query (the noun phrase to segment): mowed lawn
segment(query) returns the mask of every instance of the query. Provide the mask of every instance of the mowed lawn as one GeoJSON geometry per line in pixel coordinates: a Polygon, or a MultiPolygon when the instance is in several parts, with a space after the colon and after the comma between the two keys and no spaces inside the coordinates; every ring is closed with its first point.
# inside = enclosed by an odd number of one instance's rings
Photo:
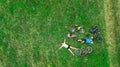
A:
{"type": "MultiPolygon", "coordinates": [[[[93,47],[93,51],[92,53],[88,55],[83,57],[73,56],[65,49],[58,50],[59,46],[60,48],[60,43],[63,42],[64,38],[66,38],[66,33],[68,33],[70,27],[76,24],[81,25],[83,25],[85,29],[85,34],[79,34],[81,38],[82,37],[86,37],[84,35],[85,35],[89,33],[89,29],[94,25],[98,25],[103,36],[104,36],[105,31],[104,22],[104,16],[103,1],[105,0],[30,0],[20,0],[22,1],[16,0],[18,1],[12,0],[3,0],[1,1],[0,2],[0,67],[109,67],[107,48],[107,43],[106,45],[104,41],[102,42],[94,42],[94,44],[89,46],[93,47]]],[[[70,45],[78,48],[87,47],[88,45],[85,44],[81,44],[77,42],[76,43],[76,39],[67,39],[67,44],[71,44],[70,45]]]]}
{"type": "MultiPolygon", "coordinates": [[[[114,12],[113,10],[115,21],[115,26],[114,24],[115,28],[115,35],[116,39],[115,37],[116,44],[116,48],[117,56],[116,58],[119,64],[120,67],[120,56],[119,58],[120,54],[120,16],[119,18],[120,12],[120,6],[119,5],[120,1],[118,0],[112,2],[113,8],[114,12]]],[[[114,63],[114,62],[113,61],[113,63],[114,63]]]]}

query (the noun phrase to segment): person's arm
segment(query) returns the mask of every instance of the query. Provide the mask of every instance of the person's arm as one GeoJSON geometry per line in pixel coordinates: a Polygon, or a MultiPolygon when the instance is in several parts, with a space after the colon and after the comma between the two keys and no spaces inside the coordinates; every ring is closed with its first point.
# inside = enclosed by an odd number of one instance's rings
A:
{"type": "Polygon", "coordinates": [[[90,43],[93,44],[93,41],[90,43]]]}
{"type": "Polygon", "coordinates": [[[74,57],[74,53],[69,49],[68,50],[74,57]]]}
{"type": "Polygon", "coordinates": [[[64,39],[64,44],[66,41],[66,39],[64,39]]]}

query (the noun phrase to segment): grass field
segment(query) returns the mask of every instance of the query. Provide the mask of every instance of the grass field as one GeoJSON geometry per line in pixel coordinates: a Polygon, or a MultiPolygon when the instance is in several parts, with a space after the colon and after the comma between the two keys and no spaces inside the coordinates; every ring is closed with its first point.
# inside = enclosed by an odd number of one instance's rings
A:
{"type": "MultiPolygon", "coordinates": [[[[60,48],[60,44],[64,39],[66,35],[69,31],[68,31],[70,27],[76,24],[81,25],[83,25],[85,29],[87,34],[90,28],[95,25],[98,25],[103,36],[105,36],[106,31],[104,13],[104,0],[53,0],[30,0],[32,1],[26,0],[17,1],[11,0],[1,0],[0,3],[0,67],[110,67],[109,62],[108,54],[108,50],[107,49],[109,45],[105,41],[101,42],[96,42],[95,41],[93,45],[91,45],[93,48],[93,52],[90,54],[86,56],[82,57],[73,56],[65,49],[58,50],[59,46],[60,48]]],[[[116,44],[120,45],[120,38],[118,38],[120,33],[120,25],[119,20],[120,18],[115,14],[114,18],[115,17],[117,17],[115,32],[116,36],[116,44]]],[[[75,41],[75,39],[67,39],[67,43],[71,45],[72,46],[80,48],[85,47],[89,46],[88,45],[84,44],[81,44],[75,41]]],[[[119,7],[114,6],[115,8],[115,13],[118,13],[119,13],[119,7]]],[[[119,56],[120,54],[119,49],[119,45],[116,50],[118,51],[118,56],[119,56]]],[[[116,57],[119,59],[116,61],[120,62],[120,58],[116,57]]],[[[118,3],[117,2],[116,0],[113,4],[114,4],[118,3]]],[[[82,38],[85,35],[81,35],[82,38]]]]}
{"type": "Polygon", "coordinates": [[[116,43],[116,47],[117,57],[119,65],[120,67],[120,56],[119,58],[120,54],[120,51],[119,53],[120,49],[120,34],[119,36],[120,32],[120,1],[118,0],[114,1],[113,2],[113,7],[114,11],[113,14],[114,12],[115,24],[115,35],[116,39],[115,37],[116,43]]]}

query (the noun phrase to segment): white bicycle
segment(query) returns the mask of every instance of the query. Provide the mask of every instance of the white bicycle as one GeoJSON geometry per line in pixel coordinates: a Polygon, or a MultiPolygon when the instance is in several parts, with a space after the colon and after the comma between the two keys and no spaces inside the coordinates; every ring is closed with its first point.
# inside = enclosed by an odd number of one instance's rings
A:
{"type": "Polygon", "coordinates": [[[88,46],[87,48],[83,49],[79,49],[79,48],[74,51],[75,55],[78,56],[84,56],[91,53],[92,51],[92,47],[88,46]]]}

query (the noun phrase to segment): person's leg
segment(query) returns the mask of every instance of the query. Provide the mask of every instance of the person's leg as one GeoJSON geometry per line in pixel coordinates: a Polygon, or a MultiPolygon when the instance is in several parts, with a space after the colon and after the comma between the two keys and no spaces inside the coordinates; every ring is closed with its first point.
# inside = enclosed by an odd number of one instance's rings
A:
{"type": "Polygon", "coordinates": [[[77,48],[70,46],[71,49],[77,49],[77,48]]]}
{"type": "Polygon", "coordinates": [[[78,42],[83,43],[85,43],[85,40],[81,40],[83,39],[79,40],[78,41],[78,42]]]}
{"type": "Polygon", "coordinates": [[[82,42],[81,38],[79,41],[78,39],[78,42],[82,42]]]}
{"type": "Polygon", "coordinates": [[[83,43],[85,43],[85,41],[80,42],[83,43]]]}
{"type": "Polygon", "coordinates": [[[74,57],[74,53],[69,49],[68,50],[74,57]]]}
{"type": "Polygon", "coordinates": [[[74,38],[75,37],[77,37],[77,35],[73,34],[70,36],[74,38]]]}
{"type": "Polygon", "coordinates": [[[82,40],[81,44],[82,43],[86,43],[86,39],[84,38],[80,40],[82,40]]]}
{"type": "Polygon", "coordinates": [[[86,41],[86,39],[80,39],[82,40],[78,40],[78,42],[85,43],[86,41]]]}

